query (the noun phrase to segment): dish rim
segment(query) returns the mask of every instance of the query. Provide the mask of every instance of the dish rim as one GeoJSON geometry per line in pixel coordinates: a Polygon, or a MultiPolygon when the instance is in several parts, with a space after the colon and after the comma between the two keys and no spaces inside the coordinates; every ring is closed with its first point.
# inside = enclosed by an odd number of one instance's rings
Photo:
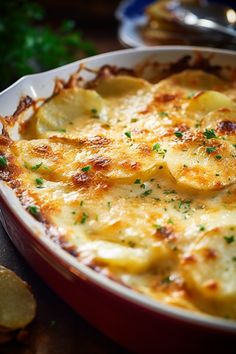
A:
{"type": "MultiPolygon", "coordinates": [[[[5,203],[10,210],[16,220],[27,230],[31,237],[50,253],[49,264],[55,257],[66,270],[78,277],[83,277],[84,280],[92,283],[106,291],[148,311],[151,311],[154,315],[158,316],[158,314],[163,315],[176,320],[207,328],[213,330],[218,330],[231,333],[236,333],[236,321],[191,311],[176,307],[157,301],[124,286],[112,280],[81,263],[75,258],[46,236],[40,229],[40,223],[33,218],[22,206],[11,188],[7,186],[5,182],[0,181],[0,196],[1,202],[5,203]]],[[[173,51],[185,52],[189,51],[193,52],[196,51],[200,52],[222,54],[236,56],[236,52],[230,50],[191,46],[160,46],[156,47],[149,47],[125,49],[101,54],[92,57],[79,60],[54,69],[35,74],[27,75],[21,78],[0,93],[0,97],[28,79],[39,77],[43,74],[49,74],[56,73],[62,69],[67,68],[84,63],[96,62],[97,59],[108,58],[109,61],[114,57],[125,53],[142,52],[152,52],[158,55],[158,52],[173,51]]]]}

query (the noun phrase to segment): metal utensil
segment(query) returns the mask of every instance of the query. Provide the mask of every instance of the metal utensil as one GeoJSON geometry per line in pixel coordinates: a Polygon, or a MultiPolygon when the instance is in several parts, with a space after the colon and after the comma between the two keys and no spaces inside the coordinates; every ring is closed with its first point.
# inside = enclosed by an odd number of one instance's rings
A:
{"type": "Polygon", "coordinates": [[[232,8],[220,4],[212,3],[207,4],[200,6],[196,6],[189,4],[170,3],[169,11],[170,10],[174,16],[174,17],[179,23],[183,25],[192,27],[201,31],[210,31],[219,33],[230,37],[236,39],[236,11],[232,8]]]}

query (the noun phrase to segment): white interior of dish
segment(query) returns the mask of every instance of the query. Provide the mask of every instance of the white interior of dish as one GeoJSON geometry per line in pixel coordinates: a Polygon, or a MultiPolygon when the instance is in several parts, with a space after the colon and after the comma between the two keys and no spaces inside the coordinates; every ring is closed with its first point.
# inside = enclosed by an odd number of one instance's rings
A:
{"type": "MultiPolygon", "coordinates": [[[[125,50],[96,56],[88,59],[84,59],[50,71],[33,75],[23,77],[14,84],[0,94],[0,113],[2,116],[11,115],[15,111],[21,97],[27,95],[33,98],[47,98],[53,93],[55,79],[59,78],[67,80],[71,74],[76,71],[81,63],[85,63],[90,68],[98,68],[105,64],[109,64],[116,65],[120,67],[132,67],[147,58],[154,57],[160,62],[167,63],[176,61],[185,55],[192,55],[196,52],[200,52],[205,56],[213,55],[211,63],[225,66],[228,65],[236,68],[236,53],[230,51],[201,48],[194,47],[168,46],[155,48],[157,47],[125,50]]],[[[166,305],[155,301],[149,298],[112,281],[104,276],[81,264],[72,256],[58,246],[44,234],[44,230],[41,224],[34,219],[21,205],[14,193],[4,182],[0,182],[0,193],[17,218],[31,233],[35,237],[52,252],[67,263],[73,273],[80,274],[83,278],[88,279],[93,282],[109,291],[137,304],[139,304],[157,313],[163,313],[183,320],[213,328],[217,328],[227,330],[236,333],[236,321],[226,320],[208,315],[204,315],[166,305]]],[[[83,75],[86,80],[91,78],[91,74],[86,72],[83,75]]],[[[57,264],[48,260],[51,267],[58,268],[57,264]]]]}

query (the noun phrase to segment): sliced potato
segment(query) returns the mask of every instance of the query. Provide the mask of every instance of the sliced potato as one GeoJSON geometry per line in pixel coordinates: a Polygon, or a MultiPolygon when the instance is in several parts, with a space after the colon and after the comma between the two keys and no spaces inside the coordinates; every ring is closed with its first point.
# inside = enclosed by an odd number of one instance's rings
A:
{"type": "Polygon", "coordinates": [[[88,90],[80,88],[71,88],[63,90],[58,94],[52,98],[41,107],[39,109],[34,118],[36,121],[36,130],[39,136],[42,136],[46,133],[52,131],[56,131],[65,129],[65,126],[69,124],[75,119],[84,117],[86,115],[92,116],[94,111],[98,117],[103,108],[103,101],[101,97],[98,93],[92,90],[88,90]]]}
{"type": "Polygon", "coordinates": [[[186,141],[179,141],[169,147],[168,147],[165,159],[169,170],[178,183],[179,183],[186,187],[190,187],[201,190],[215,190],[220,189],[235,182],[236,180],[236,161],[235,148],[227,142],[222,140],[212,139],[209,141],[203,139],[202,135],[199,134],[186,141]]]}
{"type": "Polygon", "coordinates": [[[224,108],[223,108],[207,114],[203,119],[201,123],[201,128],[204,129],[213,129],[215,130],[217,135],[220,136],[224,136],[225,139],[233,143],[236,143],[236,109],[224,108]]]}
{"type": "Polygon", "coordinates": [[[141,273],[146,271],[151,268],[160,266],[161,262],[169,262],[170,257],[173,256],[173,252],[162,242],[157,242],[147,249],[141,248],[134,248],[125,246],[115,243],[104,241],[93,241],[88,244],[83,246],[79,249],[81,256],[86,258],[87,252],[90,257],[92,252],[95,262],[112,267],[121,269],[126,270],[132,273],[141,273]]]}
{"type": "Polygon", "coordinates": [[[0,265],[0,327],[10,330],[14,330],[23,328],[27,325],[34,319],[36,310],[36,303],[34,297],[27,284],[18,277],[15,273],[8,269],[0,265]]]}
{"type": "Polygon", "coordinates": [[[26,167],[31,170],[47,179],[54,181],[69,181],[74,174],[82,173],[84,167],[89,166],[88,174],[104,176],[119,183],[125,181],[129,181],[133,182],[137,177],[145,181],[156,173],[160,165],[164,165],[163,156],[152,150],[152,146],[142,145],[133,142],[124,135],[124,139],[117,141],[108,139],[103,143],[102,136],[100,139],[101,143],[99,143],[99,136],[96,144],[96,139],[84,138],[73,138],[75,139],[54,137],[49,141],[45,139],[31,140],[32,141],[23,140],[15,143],[12,148],[21,161],[22,166],[26,167]]]}
{"type": "Polygon", "coordinates": [[[136,78],[128,76],[121,76],[123,75],[105,79],[99,82],[98,86],[96,87],[96,91],[103,97],[105,98],[122,96],[123,97],[128,94],[133,94],[137,93],[137,91],[141,89],[149,88],[152,86],[145,80],[140,78],[136,78]]]}
{"type": "Polygon", "coordinates": [[[186,70],[178,74],[173,75],[169,78],[171,79],[173,84],[182,87],[190,89],[193,91],[196,89],[197,91],[214,90],[218,91],[219,90],[227,87],[224,81],[220,79],[216,76],[205,72],[200,70],[186,70]]]}
{"type": "Polygon", "coordinates": [[[184,256],[181,268],[188,288],[199,303],[207,311],[220,315],[234,317],[236,316],[236,243],[236,226],[229,227],[214,228],[203,235],[198,237],[190,252],[184,256]]]}
{"type": "Polygon", "coordinates": [[[227,108],[232,109],[235,107],[235,103],[227,96],[219,92],[215,91],[209,91],[203,92],[204,91],[200,92],[191,99],[186,111],[187,114],[191,116],[192,115],[197,119],[204,117],[207,113],[220,109],[224,109],[227,108]]]}

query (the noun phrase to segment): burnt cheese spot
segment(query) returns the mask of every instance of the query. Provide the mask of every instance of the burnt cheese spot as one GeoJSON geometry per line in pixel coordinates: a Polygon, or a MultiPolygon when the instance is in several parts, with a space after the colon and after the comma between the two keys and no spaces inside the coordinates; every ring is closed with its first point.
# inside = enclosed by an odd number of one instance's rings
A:
{"type": "Polygon", "coordinates": [[[94,176],[94,174],[89,174],[85,172],[81,172],[76,174],[72,177],[73,184],[74,183],[77,187],[81,188],[85,188],[90,186],[93,178],[94,176]]]}
{"type": "Polygon", "coordinates": [[[40,145],[38,146],[34,146],[32,150],[33,150],[33,151],[36,155],[45,157],[46,156],[50,156],[52,152],[52,150],[50,146],[48,145],[40,145]]]}
{"type": "Polygon", "coordinates": [[[157,227],[155,232],[155,236],[161,239],[165,239],[169,241],[175,239],[176,237],[173,231],[173,228],[170,226],[159,226],[161,227],[157,227]]]}
{"type": "Polygon", "coordinates": [[[222,121],[218,123],[216,129],[219,133],[226,134],[226,135],[235,134],[236,132],[236,122],[228,121],[222,121]]]}
{"type": "Polygon", "coordinates": [[[131,170],[129,171],[138,170],[141,168],[141,164],[139,162],[133,161],[125,160],[120,162],[120,166],[121,166],[126,170],[131,170]]]}
{"type": "Polygon", "coordinates": [[[92,164],[95,170],[107,170],[111,167],[111,163],[113,161],[109,158],[101,156],[97,156],[88,161],[91,165],[92,164]]]}
{"type": "Polygon", "coordinates": [[[216,251],[210,248],[205,248],[203,251],[203,255],[206,260],[212,260],[216,258],[217,258],[217,254],[216,251]]]}
{"type": "Polygon", "coordinates": [[[0,137],[0,145],[2,146],[6,146],[6,147],[11,145],[12,143],[12,142],[9,138],[2,135],[0,137]]]}
{"type": "Polygon", "coordinates": [[[140,143],[138,147],[140,152],[142,155],[150,155],[152,152],[152,148],[148,145],[144,143],[141,144],[140,143]]]}
{"type": "Polygon", "coordinates": [[[162,94],[160,95],[159,95],[155,97],[155,101],[159,103],[165,103],[173,101],[177,97],[176,93],[175,95],[169,94],[162,94]]]}

